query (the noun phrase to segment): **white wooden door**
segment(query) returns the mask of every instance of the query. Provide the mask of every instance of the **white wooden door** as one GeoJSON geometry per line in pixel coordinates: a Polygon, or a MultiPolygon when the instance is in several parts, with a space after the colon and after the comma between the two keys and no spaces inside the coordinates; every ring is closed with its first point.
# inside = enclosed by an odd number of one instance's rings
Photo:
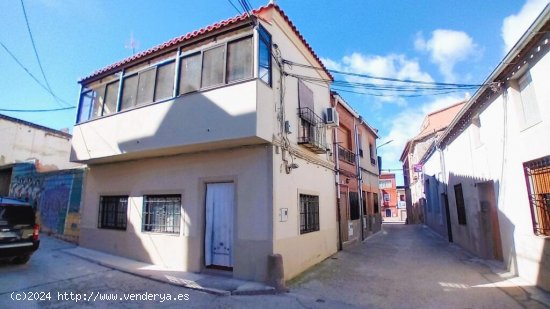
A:
{"type": "Polygon", "coordinates": [[[234,203],[234,183],[211,183],[207,184],[206,197],[206,218],[205,241],[205,266],[212,266],[233,267],[233,231],[234,203]]]}

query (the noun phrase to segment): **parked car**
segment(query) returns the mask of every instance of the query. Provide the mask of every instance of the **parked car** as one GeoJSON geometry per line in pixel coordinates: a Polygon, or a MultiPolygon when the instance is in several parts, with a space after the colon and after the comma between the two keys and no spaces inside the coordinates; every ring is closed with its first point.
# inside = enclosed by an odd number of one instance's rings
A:
{"type": "Polygon", "coordinates": [[[11,198],[0,197],[0,259],[5,260],[9,260],[18,264],[23,264],[29,261],[31,255],[38,249],[40,241],[39,238],[39,226],[36,221],[35,211],[29,203],[11,198]]]}

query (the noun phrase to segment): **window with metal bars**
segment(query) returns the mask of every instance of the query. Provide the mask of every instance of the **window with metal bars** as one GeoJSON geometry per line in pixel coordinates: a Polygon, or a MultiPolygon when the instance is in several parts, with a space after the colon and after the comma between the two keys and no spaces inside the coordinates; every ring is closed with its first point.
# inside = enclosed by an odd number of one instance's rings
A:
{"type": "Polygon", "coordinates": [[[99,211],[98,226],[99,228],[108,229],[126,230],[127,226],[127,212],[128,196],[101,196],[100,199],[99,211]]]}
{"type": "Polygon", "coordinates": [[[181,195],[148,195],[144,197],[143,218],[143,231],[152,232],[174,234],[180,234],[181,204],[181,195]]]}
{"type": "Polygon", "coordinates": [[[317,196],[308,195],[300,194],[300,234],[303,234],[320,230],[319,229],[319,197],[317,196]]]}
{"type": "Polygon", "coordinates": [[[523,163],[525,176],[529,197],[531,214],[534,232],[537,235],[543,235],[550,236],[550,156],[523,163]]]}

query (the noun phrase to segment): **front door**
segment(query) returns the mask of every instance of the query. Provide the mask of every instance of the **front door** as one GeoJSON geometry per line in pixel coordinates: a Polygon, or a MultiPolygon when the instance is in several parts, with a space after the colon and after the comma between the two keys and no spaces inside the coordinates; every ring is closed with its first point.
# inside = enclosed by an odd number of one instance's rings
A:
{"type": "Polygon", "coordinates": [[[205,248],[205,266],[208,267],[232,270],[233,264],[233,231],[234,203],[234,183],[211,183],[207,184],[206,195],[206,211],[205,248]]]}

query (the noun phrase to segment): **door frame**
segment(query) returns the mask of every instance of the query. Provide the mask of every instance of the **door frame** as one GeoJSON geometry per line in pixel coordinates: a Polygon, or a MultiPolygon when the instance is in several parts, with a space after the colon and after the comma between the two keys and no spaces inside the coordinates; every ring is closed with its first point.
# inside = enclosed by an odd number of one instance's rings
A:
{"type": "Polygon", "coordinates": [[[235,240],[235,236],[237,233],[237,181],[233,179],[229,180],[227,178],[223,178],[219,180],[204,181],[202,182],[203,198],[202,207],[203,205],[202,213],[203,217],[202,242],[201,263],[203,269],[211,269],[232,272],[234,271],[235,263],[235,257],[234,250],[236,242],[235,240]],[[233,228],[232,247],[233,247],[232,251],[233,257],[232,266],[228,267],[215,265],[206,265],[206,233],[207,229],[206,218],[207,220],[206,211],[206,203],[208,188],[208,184],[229,184],[233,184],[233,220],[232,224],[233,228]]]}

